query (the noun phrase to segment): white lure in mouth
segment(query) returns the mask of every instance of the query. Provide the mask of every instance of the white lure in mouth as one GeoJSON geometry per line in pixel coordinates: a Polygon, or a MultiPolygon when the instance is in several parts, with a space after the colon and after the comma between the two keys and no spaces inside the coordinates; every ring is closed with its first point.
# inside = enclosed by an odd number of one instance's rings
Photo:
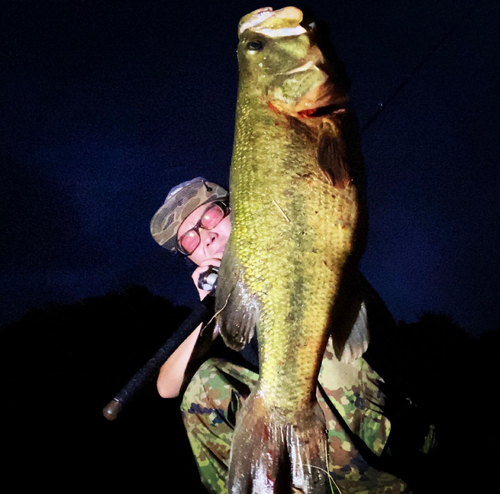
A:
{"type": "Polygon", "coordinates": [[[256,33],[260,33],[272,38],[295,36],[307,32],[300,24],[302,20],[302,12],[298,9],[294,7],[286,7],[275,11],[270,7],[266,7],[255,11],[250,18],[241,24],[239,31],[240,36],[245,31],[250,28],[256,33]],[[282,19],[289,21],[292,25],[288,27],[273,27],[273,25],[283,25],[282,19]]]}

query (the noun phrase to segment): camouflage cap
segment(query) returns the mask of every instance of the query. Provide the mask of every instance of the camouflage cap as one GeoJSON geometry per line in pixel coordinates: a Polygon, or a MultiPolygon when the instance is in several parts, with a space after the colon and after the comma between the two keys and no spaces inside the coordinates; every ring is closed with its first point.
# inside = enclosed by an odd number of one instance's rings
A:
{"type": "Polygon", "coordinates": [[[151,233],[155,241],[161,246],[173,252],[177,251],[177,235],[178,229],[181,224],[195,209],[204,204],[217,200],[223,200],[228,199],[229,195],[224,188],[201,177],[182,183],[171,189],[166,198],[164,203],[158,210],[152,218],[150,226],[151,233]]]}

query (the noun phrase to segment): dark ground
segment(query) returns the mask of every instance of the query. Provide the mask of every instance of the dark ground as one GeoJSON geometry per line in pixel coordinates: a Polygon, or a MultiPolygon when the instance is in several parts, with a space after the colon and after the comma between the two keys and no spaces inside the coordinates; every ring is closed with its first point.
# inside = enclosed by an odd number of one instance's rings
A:
{"type": "MultiPolygon", "coordinates": [[[[4,328],[0,334],[0,369],[3,380],[1,418],[2,481],[18,493],[48,488],[53,492],[72,492],[75,487],[135,491],[146,492],[151,489],[167,492],[177,491],[173,484],[182,482],[182,492],[203,493],[180,417],[178,400],[161,400],[153,383],[112,423],[104,419],[100,411],[135,372],[150,358],[187,314],[187,309],[173,306],[169,301],[152,295],[145,288],[135,287],[122,293],[84,300],[77,304],[33,311],[16,323],[4,328]]],[[[426,314],[415,324],[400,323],[400,340],[406,382],[422,408],[439,422],[442,441],[440,452],[423,465],[404,465],[423,487],[417,492],[487,492],[497,486],[496,471],[498,467],[496,400],[497,393],[498,333],[485,333],[479,338],[472,338],[445,316],[426,314]],[[430,477],[436,471],[442,483],[430,477]]]]}
{"type": "Polygon", "coordinates": [[[197,474],[181,421],[178,400],[162,400],[157,393],[154,382],[113,422],[103,419],[102,409],[163,343],[187,313],[185,309],[177,307],[143,289],[133,288],[119,295],[88,299],[76,305],[54,307],[46,311],[35,311],[2,332],[0,346],[2,374],[4,378],[1,446],[4,451],[3,483],[16,486],[16,492],[37,490],[42,487],[58,492],[73,492],[74,487],[108,489],[147,492],[151,487],[168,493],[173,482],[184,482],[186,492],[203,492],[197,481],[197,474]]]}

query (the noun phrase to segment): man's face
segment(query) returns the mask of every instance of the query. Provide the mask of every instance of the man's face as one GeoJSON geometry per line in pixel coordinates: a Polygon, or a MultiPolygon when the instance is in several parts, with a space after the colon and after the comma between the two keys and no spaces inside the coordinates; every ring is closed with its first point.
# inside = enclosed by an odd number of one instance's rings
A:
{"type": "MultiPolygon", "coordinates": [[[[231,224],[230,215],[226,215],[216,226],[208,230],[203,228],[198,228],[197,232],[200,238],[200,242],[196,249],[188,256],[197,266],[206,265],[208,261],[212,259],[221,260],[231,229],[231,224]]],[[[178,239],[182,237],[187,232],[196,226],[209,206],[205,204],[194,210],[183,222],[179,227],[177,235],[178,239]]]]}

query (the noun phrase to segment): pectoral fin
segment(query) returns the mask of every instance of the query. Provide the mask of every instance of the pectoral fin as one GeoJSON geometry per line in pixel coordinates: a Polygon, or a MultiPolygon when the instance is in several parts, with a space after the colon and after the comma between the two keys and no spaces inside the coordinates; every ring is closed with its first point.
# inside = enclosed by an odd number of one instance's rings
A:
{"type": "Polygon", "coordinates": [[[318,146],[318,164],[325,173],[332,185],[337,188],[342,189],[346,187],[351,180],[350,172],[347,159],[344,140],[340,130],[329,122],[323,122],[323,132],[320,134],[318,146]]]}
{"type": "Polygon", "coordinates": [[[220,332],[226,345],[234,350],[238,351],[247,345],[254,335],[258,321],[259,309],[254,296],[250,293],[243,280],[243,270],[233,258],[231,247],[229,242],[224,253],[220,268],[216,296],[215,310],[216,316],[216,327],[220,332]]]}

